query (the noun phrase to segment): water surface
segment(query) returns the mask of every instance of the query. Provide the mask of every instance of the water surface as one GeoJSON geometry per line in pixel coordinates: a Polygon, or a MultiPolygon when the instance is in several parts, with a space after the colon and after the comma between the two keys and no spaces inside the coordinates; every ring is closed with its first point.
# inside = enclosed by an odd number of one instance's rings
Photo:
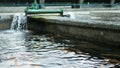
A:
{"type": "MultiPolygon", "coordinates": [[[[72,44],[68,44],[64,42],[56,42],[56,40],[52,34],[52,36],[48,34],[40,34],[42,35],[37,34],[33,34],[27,31],[22,32],[16,31],[12,31],[6,30],[8,31],[1,31],[0,34],[0,66],[3,68],[63,68],[61,67],[66,68],[110,68],[114,67],[114,64],[108,63],[109,59],[99,59],[98,57],[92,56],[88,53],[83,52],[79,50],[79,51],[76,52],[68,49],[72,49],[73,45],[72,44]]],[[[68,39],[64,39],[60,41],[72,42],[68,39]]],[[[85,42],[84,44],[86,44],[85,42]]]]}

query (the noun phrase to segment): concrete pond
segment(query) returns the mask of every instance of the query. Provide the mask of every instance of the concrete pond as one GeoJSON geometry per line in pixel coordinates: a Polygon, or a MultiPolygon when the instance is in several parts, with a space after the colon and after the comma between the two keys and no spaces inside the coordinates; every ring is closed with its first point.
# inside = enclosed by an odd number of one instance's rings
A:
{"type": "Polygon", "coordinates": [[[120,66],[120,49],[119,51],[120,45],[119,47],[120,42],[120,38],[119,19],[119,12],[115,11],[107,13],[105,12],[90,12],[86,11],[76,12],[69,12],[67,10],[65,14],[70,14],[70,16],[66,17],[62,17],[58,15],[31,15],[27,17],[27,31],[22,30],[18,31],[14,30],[11,31],[11,25],[13,21],[14,15],[14,13],[1,13],[0,16],[0,52],[0,66],[4,67],[5,68],[17,68],[15,67],[22,68],[50,68],[59,68],[63,67],[68,68],[119,68],[120,66]],[[112,17],[110,18],[106,18],[110,16],[111,13],[112,17]],[[107,16],[103,18],[104,14],[107,16]]]}

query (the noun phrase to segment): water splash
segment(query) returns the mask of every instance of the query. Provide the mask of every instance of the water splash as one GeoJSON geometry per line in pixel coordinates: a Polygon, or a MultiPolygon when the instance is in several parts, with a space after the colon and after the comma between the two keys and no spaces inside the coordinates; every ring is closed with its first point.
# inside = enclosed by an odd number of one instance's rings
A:
{"type": "Polygon", "coordinates": [[[62,14],[70,18],[71,19],[76,19],[75,16],[76,15],[72,12],[64,12],[66,13],[62,14]]]}
{"type": "Polygon", "coordinates": [[[27,16],[26,18],[25,14],[17,13],[13,16],[13,18],[11,26],[11,30],[14,31],[22,31],[27,30],[27,16]]]}

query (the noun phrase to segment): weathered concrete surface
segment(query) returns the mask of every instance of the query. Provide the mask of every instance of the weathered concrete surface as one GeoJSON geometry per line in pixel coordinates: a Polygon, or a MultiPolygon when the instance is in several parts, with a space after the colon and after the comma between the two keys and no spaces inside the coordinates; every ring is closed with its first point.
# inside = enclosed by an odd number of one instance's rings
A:
{"type": "Polygon", "coordinates": [[[13,16],[11,15],[1,15],[0,13],[0,30],[9,29],[10,29],[11,24],[13,16]]]}
{"type": "Polygon", "coordinates": [[[90,15],[98,20],[108,21],[112,21],[115,22],[113,21],[118,22],[120,21],[120,11],[115,11],[113,12],[110,11],[106,12],[90,12],[90,15]]]}
{"type": "MultiPolygon", "coordinates": [[[[90,14],[91,12],[86,13],[88,14],[83,13],[85,14],[75,14],[76,19],[72,19],[65,17],[55,16],[57,17],[53,16],[54,17],[50,16],[32,16],[33,19],[37,20],[38,23],[35,22],[31,24],[35,30],[39,30],[53,33],[58,34],[66,35],[86,40],[96,42],[96,43],[99,42],[105,45],[107,44],[112,45],[114,45],[114,47],[118,47],[119,44],[120,46],[120,23],[118,21],[114,21],[108,20],[106,21],[93,19],[92,16],[93,18],[92,14],[90,14]],[[42,25],[42,29],[41,27],[42,25]]],[[[118,13],[119,14],[118,16],[118,18],[120,14],[118,13]]]]}
{"type": "Polygon", "coordinates": [[[0,13],[19,13],[20,11],[20,13],[25,11],[26,7],[1,7],[0,5],[0,13]]]}

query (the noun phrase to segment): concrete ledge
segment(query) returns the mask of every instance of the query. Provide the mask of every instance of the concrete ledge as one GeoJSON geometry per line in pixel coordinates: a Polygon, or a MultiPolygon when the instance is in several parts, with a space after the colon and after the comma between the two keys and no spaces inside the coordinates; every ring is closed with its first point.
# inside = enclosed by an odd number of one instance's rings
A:
{"type": "Polygon", "coordinates": [[[115,24],[110,24],[110,21],[109,23],[105,21],[93,21],[95,20],[91,21],[86,22],[88,21],[84,22],[84,21],[79,22],[81,21],[77,21],[71,20],[73,21],[66,20],[62,20],[64,21],[60,20],[51,19],[47,19],[43,21],[48,22],[55,24],[58,24],[67,25],[79,27],[88,28],[102,29],[111,30],[120,30],[120,27],[118,23],[118,25],[113,22],[111,22],[115,24]],[[103,22],[104,22],[104,23],[103,24],[103,22]]]}
{"type": "Polygon", "coordinates": [[[118,11],[114,12],[116,11],[112,12],[109,12],[111,11],[106,12],[102,11],[104,12],[90,12],[90,14],[93,18],[94,17],[98,18],[98,20],[108,21],[119,22],[120,20],[120,12],[118,11]]]}
{"type": "Polygon", "coordinates": [[[24,12],[26,8],[27,7],[0,7],[0,13],[15,13],[18,12],[16,13],[20,12],[24,12]]]}

